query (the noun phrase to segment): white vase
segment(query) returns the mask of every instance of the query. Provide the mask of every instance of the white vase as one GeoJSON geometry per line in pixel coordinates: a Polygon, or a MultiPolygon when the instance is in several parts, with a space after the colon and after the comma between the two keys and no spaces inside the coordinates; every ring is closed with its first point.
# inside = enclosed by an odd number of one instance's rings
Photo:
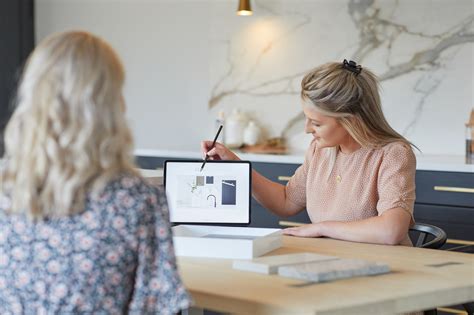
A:
{"type": "Polygon", "coordinates": [[[242,146],[243,142],[243,134],[246,121],[245,117],[238,109],[234,109],[229,117],[225,120],[225,143],[227,147],[232,148],[238,148],[242,146]]]}
{"type": "Polygon", "coordinates": [[[244,131],[243,141],[245,145],[254,145],[258,143],[259,142],[260,134],[260,129],[254,121],[250,121],[244,131]]]}

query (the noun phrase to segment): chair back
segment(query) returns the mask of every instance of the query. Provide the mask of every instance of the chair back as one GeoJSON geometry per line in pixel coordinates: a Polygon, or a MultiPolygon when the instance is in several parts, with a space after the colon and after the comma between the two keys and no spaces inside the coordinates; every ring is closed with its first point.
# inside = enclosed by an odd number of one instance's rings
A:
{"type": "Polygon", "coordinates": [[[417,223],[410,228],[410,232],[414,232],[414,234],[418,234],[417,241],[416,239],[415,247],[425,248],[438,249],[442,247],[445,243],[447,239],[447,235],[446,235],[445,231],[438,227],[433,225],[422,223],[417,223]]]}

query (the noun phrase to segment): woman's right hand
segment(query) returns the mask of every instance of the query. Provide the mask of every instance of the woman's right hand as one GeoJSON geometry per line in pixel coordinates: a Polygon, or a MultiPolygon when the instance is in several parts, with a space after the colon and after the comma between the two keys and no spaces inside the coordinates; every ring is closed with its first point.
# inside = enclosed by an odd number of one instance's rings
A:
{"type": "Polygon", "coordinates": [[[240,160],[240,158],[234,153],[222,144],[218,142],[216,142],[214,148],[211,149],[213,141],[202,141],[201,144],[201,151],[204,159],[207,153],[209,160],[240,160]]]}

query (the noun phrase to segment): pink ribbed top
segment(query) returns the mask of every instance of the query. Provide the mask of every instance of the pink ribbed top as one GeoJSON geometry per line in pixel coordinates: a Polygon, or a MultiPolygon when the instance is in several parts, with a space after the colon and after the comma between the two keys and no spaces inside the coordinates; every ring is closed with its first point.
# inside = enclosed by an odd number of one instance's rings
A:
{"type": "MultiPolygon", "coordinates": [[[[378,149],[361,148],[351,154],[345,154],[339,151],[332,171],[328,148],[318,149],[314,140],[309,147],[303,164],[296,171],[286,186],[287,197],[296,204],[306,208],[312,222],[333,221],[356,221],[380,215],[385,211],[399,207],[405,209],[412,217],[412,224],[414,223],[413,212],[415,197],[415,182],[416,158],[411,148],[402,142],[395,142],[378,149]]],[[[407,236],[402,245],[412,245],[407,236]]]]}

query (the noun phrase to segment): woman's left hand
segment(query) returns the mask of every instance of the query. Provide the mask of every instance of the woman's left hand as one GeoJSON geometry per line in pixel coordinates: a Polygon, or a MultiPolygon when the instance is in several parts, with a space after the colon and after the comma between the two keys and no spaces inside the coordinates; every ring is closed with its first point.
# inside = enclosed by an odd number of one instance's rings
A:
{"type": "Polygon", "coordinates": [[[324,236],[322,232],[322,224],[320,223],[311,223],[313,224],[308,224],[297,227],[295,227],[287,228],[282,231],[284,235],[289,235],[301,237],[320,237],[324,236]]]}

